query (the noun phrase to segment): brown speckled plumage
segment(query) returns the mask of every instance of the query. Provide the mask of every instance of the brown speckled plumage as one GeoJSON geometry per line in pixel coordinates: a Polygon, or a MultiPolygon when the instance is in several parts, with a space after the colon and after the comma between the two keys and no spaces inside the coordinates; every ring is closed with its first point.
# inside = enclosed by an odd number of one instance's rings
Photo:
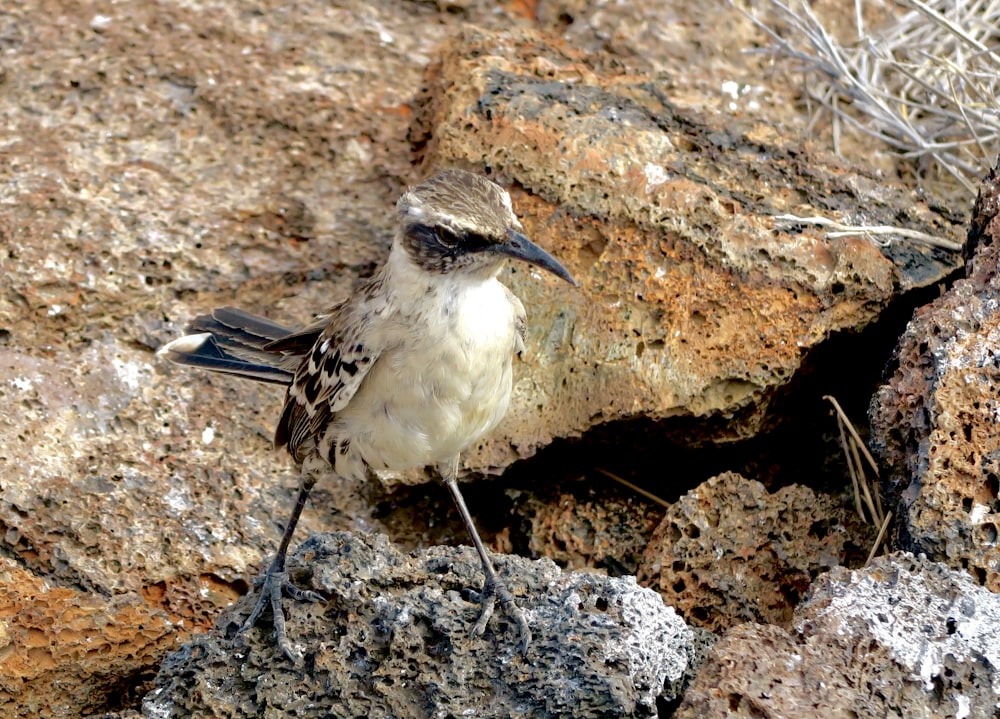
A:
{"type": "Polygon", "coordinates": [[[251,627],[267,605],[273,610],[277,642],[290,658],[296,655],[285,635],[280,606],[281,589],[300,597],[306,595],[288,584],[283,560],[301,509],[316,478],[314,459],[327,462],[343,477],[364,477],[370,469],[402,470],[425,465],[437,465],[456,502],[482,560],[486,578],[482,614],[474,629],[483,632],[496,599],[516,621],[525,648],[530,634],[525,619],[496,573],[461,498],[456,479],[459,452],[493,429],[506,411],[512,384],[511,358],[522,350],[526,314],[520,301],[496,279],[506,257],[533,263],[572,283],[570,275],[551,257],[524,237],[507,193],[491,181],[468,172],[451,169],[403,192],[397,206],[400,224],[388,261],[352,297],[330,309],[301,331],[293,332],[268,320],[228,307],[196,319],[188,328],[192,334],[166,345],[161,352],[172,361],[289,386],[274,439],[305,466],[299,497],[276,556],[266,574],[258,603],[245,625],[251,627]]]}

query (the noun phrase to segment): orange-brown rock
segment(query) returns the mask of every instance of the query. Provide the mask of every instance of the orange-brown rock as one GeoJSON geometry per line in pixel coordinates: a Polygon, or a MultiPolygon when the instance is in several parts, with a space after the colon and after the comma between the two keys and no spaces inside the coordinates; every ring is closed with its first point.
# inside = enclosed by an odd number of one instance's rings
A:
{"type": "Polygon", "coordinates": [[[973,215],[967,248],[966,279],[958,281],[946,294],[916,312],[901,340],[896,355],[897,369],[872,402],[873,443],[890,469],[883,488],[897,506],[896,545],[969,571],[978,582],[1000,593],[1000,430],[1000,396],[1000,271],[1000,179],[995,169],[982,185],[973,215]]]}
{"type": "Polygon", "coordinates": [[[515,514],[522,518],[529,556],[545,556],[570,569],[601,569],[612,575],[635,574],[663,509],[652,509],[648,503],[636,498],[622,498],[605,493],[592,497],[578,497],[569,492],[536,494],[515,501],[515,514]]]}
{"type": "Polygon", "coordinates": [[[871,528],[861,524],[855,513],[836,498],[796,485],[785,487],[770,495],[760,483],[730,472],[712,478],[679,499],[667,512],[647,546],[638,574],[639,582],[656,590],[692,624],[718,633],[746,621],[787,625],[796,606],[818,574],[838,566],[862,563],[875,536],[871,528]]]}
{"type": "Polygon", "coordinates": [[[835,332],[864,327],[901,292],[948,273],[956,264],[955,254],[898,241],[883,247],[865,238],[832,238],[809,226],[782,227],[775,215],[830,216],[854,222],[906,225],[957,240],[962,231],[957,218],[932,209],[918,194],[780,138],[761,125],[714,113],[676,110],[669,97],[645,77],[591,63],[587,57],[530,31],[490,32],[472,28],[455,37],[432,68],[414,137],[425,142],[425,163],[486,168],[502,181],[525,188],[514,196],[529,232],[565,261],[582,283],[582,290],[544,285],[520,267],[511,271],[513,284],[529,308],[529,353],[513,408],[497,434],[468,460],[477,470],[501,466],[560,436],[577,435],[597,423],[636,417],[726,417],[727,422],[687,429],[691,435],[718,441],[749,437],[760,428],[775,390],[791,380],[807,352],[835,332]]]}
{"type": "MultiPolygon", "coordinates": [[[[695,67],[703,43],[692,37],[684,50],[692,70],[673,105],[670,83],[649,69],[645,85],[608,54],[580,57],[546,34],[521,35],[517,27],[558,30],[562,21],[521,3],[422,3],[247,0],[233,3],[12,0],[0,10],[0,403],[0,550],[52,587],[106,598],[114,606],[156,606],[177,627],[203,627],[247,585],[277,540],[297,485],[292,463],[269,447],[281,391],[162,366],[152,354],[192,316],[218,304],[238,304],[290,323],[302,323],[346,294],[384,255],[393,225],[392,202],[429,167],[413,165],[419,139],[430,161],[487,168],[514,188],[515,202],[536,240],[558,253],[587,284],[581,293],[512,275],[529,308],[532,333],[509,422],[491,442],[469,455],[469,469],[494,473],[557,437],[629,416],[685,417],[693,440],[744,437],[758,426],[773,387],[792,378],[803,354],[831,332],[863,326],[903,289],[935,282],[951,267],[946,257],[899,243],[882,249],[860,240],[829,241],[813,230],[775,231],[766,213],[826,211],[952,233],[949,216],[872,174],[825,162],[770,125],[753,124],[718,98],[719,64],[710,80],[695,67]],[[477,90],[484,71],[499,68],[496,96],[477,90]],[[464,90],[449,100],[440,77],[464,90]],[[481,99],[479,116],[462,103],[472,96],[481,99]],[[471,120],[464,146],[456,119],[471,120]],[[430,103],[417,102],[427,77],[430,103]],[[510,67],[496,65],[497,46],[510,67]]],[[[363,488],[322,482],[303,518],[300,532],[382,526],[363,488]]],[[[672,50],[645,31],[628,53],[662,67],[672,50]]],[[[114,669],[124,685],[147,670],[153,656],[139,649],[114,669]]],[[[722,73],[748,64],[734,42],[722,73]]],[[[788,109],[757,94],[767,113],[788,109]]],[[[728,7],[729,24],[747,21],[728,7]]]]}
{"type": "Polygon", "coordinates": [[[151,681],[154,668],[168,651],[190,633],[173,627],[165,613],[132,596],[104,597],[68,588],[54,587],[19,567],[10,559],[0,559],[0,714],[6,717],[65,717],[101,711],[110,705],[119,706],[127,699],[123,695],[142,673],[151,681]]]}

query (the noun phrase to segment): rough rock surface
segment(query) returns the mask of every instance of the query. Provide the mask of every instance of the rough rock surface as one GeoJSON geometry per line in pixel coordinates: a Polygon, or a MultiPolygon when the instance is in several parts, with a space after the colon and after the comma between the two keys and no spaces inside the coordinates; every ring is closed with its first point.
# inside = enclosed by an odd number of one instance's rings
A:
{"type": "MultiPolygon", "coordinates": [[[[290,565],[293,576],[330,599],[315,604],[286,602],[289,637],[303,651],[303,665],[295,667],[277,653],[268,623],[242,636],[225,622],[167,658],[144,705],[145,717],[257,717],[262,711],[304,717],[363,716],[396,718],[438,716],[515,717],[558,717],[655,716],[657,699],[668,682],[666,701],[674,698],[697,650],[695,635],[656,594],[637,586],[634,581],[580,573],[563,574],[552,562],[504,557],[497,566],[528,615],[534,635],[526,656],[521,656],[512,626],[496,615],[483,638],[469,633],[479,607],[462,596],[464,589],[481,585],[480,563],[471,549],[433,548],[402,556],[383,535],[340,533],[314,536],[298,550],[290,565]]],[[[231,615],[238,621],[249,608],[249,602],[241,599],[231,615]]]]}
{"type": "MultiPolygon", "coordinates": [[[[242,593],[263,557],[274,549],[297,482],[287,458],[269,448],[280,392],[165,367],[152,356],[158,346],[179,333],[185,319],[214,305],[236,303],[297,323],[342,297],[385,254],[395,198],[407,182],[416,180],[406,139],[412,98],[435,48],[463,18],[419,3],[150,2],[128,7],[99,1],[13,0],[0,8],[0,399],[10,409],[0,415],[0,548],[54,587],[105,595],[121,594],[166,612],[173,631],[210,626],[221,609],[242,593]]],[[[322,487],[303,519],[303,531],[349,527],[370,513],[363,494],[341,484],[322,487]]],[[[169,643],[149,654],[140,638],[119,681],[154,668],[169,643]]],[[[509,24],[512,15],[472,8],[481,23],[509,24]]]]}
{"type": "Polygon", "coordinates": [[[138,668],[151,666],[166,650],[176,647],[179,636],[164,612],[152,608],[137,596],[121,595],[109,599],[67,588],[54,587],[18,567],[13,560],[0,558],[0,715],[7,717],[66,717],[94,711],[111,703],[119,705],[140,698],[133,693],[143,682],[134,675],[138,668]]]}
{"type": "MultiPolygon", "coordinates": [[[[0,7],[0,399],[9,410],[0,414],[0,551],[52,587],[80,592],[80,602],[144,602],[151,617],[162,609],[173,632],[206,627],[245,587],[278,538],[297,484],[290,462],[270,449],[279,391],[163,366],[152,353],[193,315],[218,304],[239,304],[294,324],[343,297],[384,256],[392,226],[391,206],[401,189],[439,164],[472,164],[513,185],[518,210],[540,243],[558,252],[589,284],[579,296],[520,274],[512,277],[532,309],[530,348],[519,375],[515,414],[495,438],[469,455],[469,470],[494,472],[549,440],[621,416],[719,413],[691,436],[726,439],[749,432],[766,408],[766,387],[790,380],[801,355],[830,332],[867,323],[900,290],[938,280],[950,267],[947,259],[900,244],[881,251],[861,241],[830,242],[811,232],[776,232],[755,211],[869,206],[873,222],[890,215],[919,228],[947,232],[951,217],[871,174],[826,165],[782,132],[746,119],[751,103],[719,91],[723,81],[756,82],[761,70],[740,52],[753,27],[733,8],[647,6],[638,19],[627,5],[560,3],[538,8],[532,3],[275,2],[9,0],[0,7]],[[558,193],[552,177],[529,173],[538,156],[496,158],[482,142],[491,128],[478,119],[464,150],[454,129],[468,98],[441,91],[444,77],[465,88],[496,52],[477,66],[470,52],[510,42],[515,65],[502,76],[552,77],[553,106],[585,113],[569,138],[597,163],[619,149],[611,140],[631,122],[654,150],[667,145],[649,126],[660,124],[682,154],[650,160],[664,169],[666,181],[651,184],[649,212],[631,174],[623,182],[622,207],[605,212],[602,178],[589,178],[577,195],[558,193]],[[745,326],[777,323],[751,366],[731,361],[720,348],[749,339],[745,326]],[[592,55],[580,57],[540,30],[587,38],[592,55]],[[643,383],[629,385],[630,406],[613,397],[611,381],[629,380],[634,365],[643,383]],[[459,26],[468,44],[471,75],[454,63],[459,26]],[[606,32],[633,72],[599,47],[606,32]],[[667,95],[669,104],[634,83],[640,75],[667,95]],[[578,103],[565,76],[587,79],[578,103]],[[571,392],[587,395],[561,407],[549,402],[571,392]],[[601,397],[612,397],[616,406],[594,413],[601,397]],[[663,363],[668,350],[679,352],[676,368],[663,363]],[[767,196],[745,200],[738,185],[767,196]],[[828,201],[800,200],[817,188],[828,201]],[[668,228],[651,228],[666,209],[668,228]],[[524,64],[524,49],[545,50],[524,64]],[[741,310],[726,316],[719,302],[741,310]],[[594,348],[580,340],[604,336],[594,348]]],[[[303,516],[302,531],[399,526],[371,510],[373,488],[326,482],[303,516]]],[[[116,677],[126,684],[154,666],[168,644],[140,638],[116,677]]],[[[531,109],[532,94],[501,83],[501,95],[482,104],[510,129],[510,103],[531,109]]],[[[788,96],[754,90],[757,117],[794,117],[788,96]]],[[[59,687],[74,696],[73,681],[69,664],[59,687]]],[[[419,531],[398,528],[393,533],[417,544],[419,531]]],[[[76,681],[90,686],[89,668],[76,681]]]]}
{"type": "Polygon", "coordinates": [[[898,505],[897,544],[955,567],[967,569],[981,585],[1000,593],[1000,431],[1000,270],[1000,179],[995,169],[982,185],[974,211],[967,247],[966,279],[958,281],[944,295],[916,312],[897,348],[897,369],[872,402],[872,441],[890,470],[885,481],[885,493],[898,505]]]}
{"type": "Polygon", "coordinates": [[[872,528],[861,523],[853,509],[845,507],[842,500],[795,484],[770,494],[760,483],[731,472],[712,478],[679,499],[670,507],[646,548],[638,574],[640,583],[656,590],[693,625],[719,633],[745,621],[787,625],[793,611],[818,574],[836,567],[862,564],[876,535],[872,528]]]}
{"type": "Polygon", "coordinates": [[[414,142],[426,142],[426,164],[483,167],[527,191],[514,194],[529,234],[546,237],[582,283],[582,292],[560,287],[555,305],[542,300],[553,292],[520,267],[512,270],[512,285],[530,307],[539,307],[539,322],[529,329],[533,346],[546,348],[515,392],[518,398],[496,436],[482,447],[490,465],[504,464],[504,452],[524,456],[551,440],[553,427],[569,435],[615,419],[718,416],[728,421],[683,427],[687,437],[729,441],[753,435],[767,416],[769,399],[794,376],[806,353],[834,332],[868,325],[899,292],[941,277],[956,266],[955,253],[895,241],[882,248],[864,237],[831,239],[812,227],[781,227],[774,215],[834,215],[851,221],[912,226],[959,241],[960,219],[927,206],[916,193],[846,167],[820,154],[803,155],[799,143],[785,144],[770,128],[737,118],[678,109],[650,78],[594,65],[589,58],[527,30],[494,33],[471,27],[449,42],[429,73],[429,90],[416,118],[414,142]]]}
{"type": "Polygon", "coordinates": [[[676,719],[748,716],[763,718],[822,716],[834,719],[895,716],[919,718],[960,717],[967,719],[988,719],[1000,712],[1000,645],[995,641],[1000,623],[1000,597],[975,585],[965,572],[957,572],[941,564],[902,553],[877,559],[865,570],[836,569],[817,580],[806,602],[795,611],[793,634],[774,626],[746,624],[733,628],[714,646],[675,715],[676,719]]]}
{"type": "MultiPolygon", "coordinates": [[[[549,558],[568,569],[600,569],[615,577],[624,574],[634,575],[637,571],[643,554],[663,511],[635,497],[622,498],[605,492],[582,498],[568,492],[543,493],[514,498],[514,512],[524,526],[519,533],[528,541],[522,550],[530,556],[549,558]]],[[[512,527],[502,536],[510,536],[516,532],[512,527]]],[[[519,547],[503,547],[508,551],[519,547]]]]}

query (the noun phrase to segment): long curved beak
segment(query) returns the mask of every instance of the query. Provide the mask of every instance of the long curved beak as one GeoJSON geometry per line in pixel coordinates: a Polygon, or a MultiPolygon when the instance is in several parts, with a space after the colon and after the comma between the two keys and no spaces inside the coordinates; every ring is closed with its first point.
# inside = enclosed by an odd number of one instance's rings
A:
{"type": "Polygon", "coordinates": [[[576,287],[580,285],[561,264],[545,250],[533,243],[524,235],[512,229],[507,229],[507,242],[494,244],[489,249],[496,253],[526,262],[548,271],[576,287]]]}

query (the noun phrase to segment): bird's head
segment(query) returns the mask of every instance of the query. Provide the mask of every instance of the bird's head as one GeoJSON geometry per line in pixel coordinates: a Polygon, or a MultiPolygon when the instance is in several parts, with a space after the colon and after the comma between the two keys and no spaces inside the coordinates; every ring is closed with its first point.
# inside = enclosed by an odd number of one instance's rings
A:
{"type": "Polygon", "coordinates": [[[417,265],[430,272],[496,273],[505,258],[515,258],[544,269],[574,285],[578,284],[563,266],[543,249],[531,242],[520,232],[522,228],[513,210],[509,194],[495,183],[479,175],[461,170],[446,170],[407,190],[396,204],[401,218],[401,239],[403,248],[417,265]]]}

